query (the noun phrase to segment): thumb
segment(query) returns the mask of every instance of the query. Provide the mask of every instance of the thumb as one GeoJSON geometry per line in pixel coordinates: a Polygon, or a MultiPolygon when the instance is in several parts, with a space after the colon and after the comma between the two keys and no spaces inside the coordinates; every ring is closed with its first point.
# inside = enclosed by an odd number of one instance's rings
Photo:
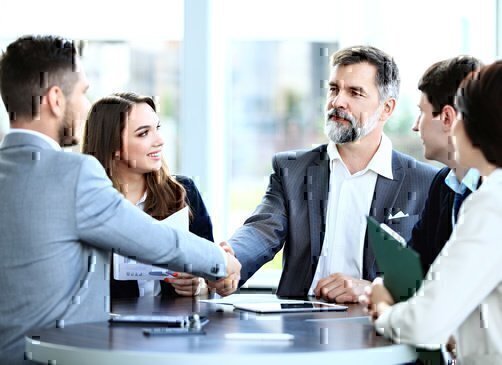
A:
{"type": "Polygon", "coordinates": [[[232,248],[227,242],[224,241],[219,243],[220,247],[223,248],[224,251],[234,256],[235,256],[235,254],[232,248]]]}

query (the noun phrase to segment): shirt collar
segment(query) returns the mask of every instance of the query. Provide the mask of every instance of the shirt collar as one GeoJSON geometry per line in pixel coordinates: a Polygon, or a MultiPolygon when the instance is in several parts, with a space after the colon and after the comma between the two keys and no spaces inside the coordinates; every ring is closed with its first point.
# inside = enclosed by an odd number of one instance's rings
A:
{"type": "Polygon", "coordinates": [[[32,130],[25,129],[19,128],[11,128],[8,132],[7,134],[22,133],[32,135],[38,137],[42,139],[49,144],[51,148],[57,151],[62,151],[62,149],[60,145],[54,140],[48,136],[42,133],[32,130]]]}
{"type": "Polygon", "coordinates": [[[144,204],[146,200],[147,196],[147,192],[145,191],[141,198],[137,201],[135,205],[141,208],[144,207],[144,204]]]}
{"type": "Polygon", "coordinates": [[[480,174],[478,170],[471,168],[467,172],[465,176],[463,177],[462,182],[459,182],[457,178],[453,169],[449,172],[445,179],[445,184],[453,191],[458,194],[463,194],[467,188],[473,192],[477,190],[477,187],[479,182],[480,174]]]}
{"type": "MultiPolygon", "coordinates": [[[[392,143],[388,137],[384,134],[382,134],[381,142],[376,152],[370,161],[365,169],[360,172],[362,174],[366,172],[367,170],[371,170],[380,175],[389,179],[393,179],[392,162],[392,143]]],[[[340,155],[336,145],[332,140],[328,144],[327,149],[328,155],[330,159],[330,164],[337,160],[343,161],[340,155]]]]}

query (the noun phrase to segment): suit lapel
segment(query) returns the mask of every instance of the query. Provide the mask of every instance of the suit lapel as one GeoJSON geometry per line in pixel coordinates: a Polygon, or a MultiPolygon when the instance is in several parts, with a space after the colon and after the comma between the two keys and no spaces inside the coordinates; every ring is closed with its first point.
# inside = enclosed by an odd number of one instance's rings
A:
{"type": "MultiPolygon", "coordinates": [[[[390,214],[395,215],[397,212],[394,207],[405,177],[405,172],[396,153],[393,150],[392,157],[392,161],[393,179],[391,180],[381,176],[377,177],[375,189],[372,204],[370,210],[369,215],[373,217],[379,222],[387,223],[390,214]]],[[[372,248],[368,246],[367,234],[365,240],[364,254],[363,273],[364,277],[373,276],[368,274],[375,269],[375,257],[372,248]]]]}
{"type": "Polygon", "coordinates": [[[308,209],[311,249],[312,266],[308,272],[306,279],[308,287],[312,281],[318,262],[322,247],[325,232],[326,216],[329,188],[329,160],[325,151],[321,155],[321,159],[307,168],[307,177],[308,181],[306,182],[307,190],[308,209]]]}

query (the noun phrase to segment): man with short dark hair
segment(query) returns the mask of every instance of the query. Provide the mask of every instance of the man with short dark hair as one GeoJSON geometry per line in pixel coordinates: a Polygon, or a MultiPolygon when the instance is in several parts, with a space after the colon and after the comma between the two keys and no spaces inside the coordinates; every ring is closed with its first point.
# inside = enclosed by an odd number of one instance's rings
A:
{"type": "MultiPolygon", "coordinates": [[[[308,151],[292,151],[277,154],[273,159],[273,171],[266,194],[254,213],[228,242],[243,265],[242,278],[247,279],[284,246],[284,267],[277,294],[291,297],[313,295],[334,302],[357,302],[364,289],[378,273],[373,252],[366,239],[366,214],[386,223],[408,239],[422,209],[432,179],[437,170],[392,149],[392,143],[383,133],[383,127],[394,111],[399,91],[399,74],[397,66],[391,57],[375,47],[359,46],[341,50],[333,54],[327,94],[325,130],[330,142],[308,151]]],[[[218,293],[229,294],[233,289],[226,289],[223,281],[216,286],[218,293]]]]}
{"type": "Polygon", "coordinates": [[[474,169],[468,169],[458,165],[454,157],[455,150],[452,140],[452,127],[457,115],[454,100],[458,88],[462,80],[471,73],[480,68],[481,64],[476,58],[469,56],[460,56],[440,61],[432,65],[425,71],[418,84],[418,88],[421,92],[418,106],[421,111],[412,129],[419,133],[424,145],[424,154],[427,159],[440,162],[447,166],[439,171],[432,183],[427,200],[419,221],[412,231],[412,237],[408,244],[420,254],[424,274],[428,271],[430,266],[450,237],[453,227],[456,223],[458,211],[463,199],[478,187],[479,179],[479,172],[474,169]]]}
{"type": "Polygon", "coordinates": [[[89,104],[86,94],[88,82],[73,43],[61,38],[48,36],[44,37],[23,37],[10,44],[0,60],[0,92],[10,118],[11,129],[0,146],[0,273],[0,364],[23,363],[24,334],[34,328],[61,327],[74,323],[107,320],[109,305],[109,254],[112,249],[118,249],[122,255],[132,256],[141,261],[165,266],[172,270],[190,272],[213,280],[229,275],[239,278],[240,265],[234,257],[224,253],[212,243],[187,232],[178,231],[156,221],[123,198],[113,187],[99,162],[91,156],[61,151],[61,146],[75,143],[78,139],[79,122],[85,118],[89,104]]]}

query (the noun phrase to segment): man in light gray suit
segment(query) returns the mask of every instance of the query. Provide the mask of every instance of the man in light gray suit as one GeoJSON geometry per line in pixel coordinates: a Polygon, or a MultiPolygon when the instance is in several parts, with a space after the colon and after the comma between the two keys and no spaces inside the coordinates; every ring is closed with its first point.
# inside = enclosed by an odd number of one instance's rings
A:
{"type": "MultiPolygon", "coordinates": [[[[383,133],[384,124],[394,111],[399,91],[399,75],[397,66],[392,58],[377,48],[365,46],[342,49],[333,55],[327,96],[325,132],[330,140],[328,144],[309,150],[279,153],[273,159],[273,171],[267,191],[260,205],[228,242],[227,251],[233,251],[243,266],[241,280],[245,281],[284,246],[283,270],[277,294],[290,297],[313,295],[335,302],[357,302],[359,296],[378,272],[372,250],[366,240],[366,214],[384,222],[407,239],[422,209],[432,180],[437,170],[392,149],[391,141],[383,133]]],[[[225,287],[225,280],[214,285],[220,294],[229,294],[235,289],[225,287]]]]}
{"type": "Polygon", "coordinates": [[[76,142],[79,120],[85,118],[89,104],[86,94],[88,82],[73,43],[57,37],[22,37],[9,46],[0,61],[0,91],[10,118],[11,129],[0,146],[0,315],[0,364],[23,363],[24,334],[37,328],[66,326],[72,323],[107,320],[109,305],[109,254],[112,249],[119,249],[122,255],[132,256],[144,262],[160,264],[173,270],[188,272],[213,280],[230,275],[239,276],[240,267],[238,261],[215,245],[190,233],[185,233],[162,225],[124,199],[113,187],[99,162],[90,156],[61,151],[61,146],[76,142]]]}

